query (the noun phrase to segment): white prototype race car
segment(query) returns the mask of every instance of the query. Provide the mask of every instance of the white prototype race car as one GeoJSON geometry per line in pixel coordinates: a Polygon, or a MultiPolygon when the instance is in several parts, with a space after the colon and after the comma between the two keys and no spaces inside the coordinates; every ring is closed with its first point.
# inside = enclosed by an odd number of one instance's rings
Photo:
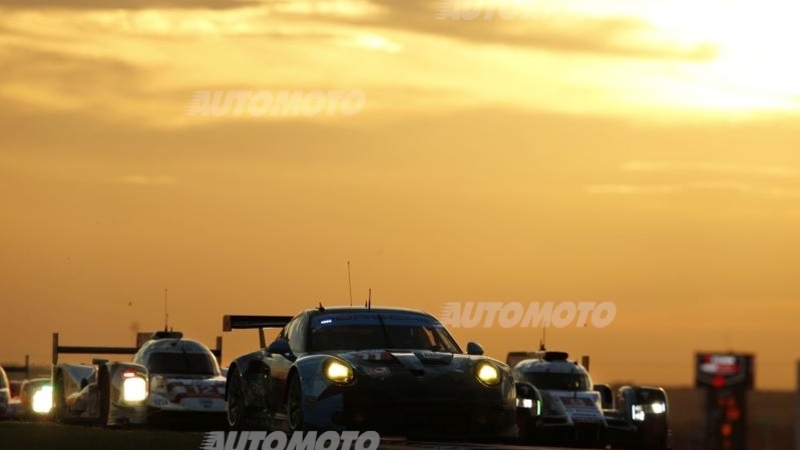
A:
{"type": "Polygon", "coordinates": [[[0,419],[9,418],[12,414],[12,398],[10,384],[6,371],[0,365],[0,419]]]}
{"type": "Polygon", "coordinates": [[[511,352],[508,358],[516,383],[518,408],[517,415],[521,441],[527,444],[566,446],[590,448],[611,448],[664,450],[669,448],[670,432],[668,418],[668,399],[665,391],[659,387],[637,386],[625,386],[620,388],[615,399],[609,385],[593,384],[587,369],[576,361],[569,361],[567,352],[542,351],[536,352],[511,352]]]}
{"type": "Polygon", "coordinates": [[[108,426],[157,424],[224,426],[226,417],[225,388],[226,380],[222,373],[218,362],[221,352],[220,347],[213,351],[198,341],[184,339],[181,332],[157,332],[139,348],[89,347],[62,347],[58,345],[58,336],[54,335],[53,404],[53,418],[61,423],[86,422],[108,426]],[[79,364],[57,364],[58,353],[134,354],[132,362],[112,362],[95,358],[91,365],[79,364]]]}

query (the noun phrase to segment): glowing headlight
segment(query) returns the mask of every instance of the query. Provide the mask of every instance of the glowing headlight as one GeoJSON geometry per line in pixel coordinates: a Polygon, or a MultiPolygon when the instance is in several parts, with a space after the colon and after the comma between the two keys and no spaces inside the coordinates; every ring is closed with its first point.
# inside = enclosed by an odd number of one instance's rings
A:
{"type": "Polygon", "coordinates": [[[324,374],[327,379],[335,383],[344,384],[349,383],[353,378],[353,373],[352,368],[342,362],[332,359],[326,363],[324,370],[324,374]]]}
{"type": "Polygon", "coordinates": [[[498,369],[492,364],[486,361],[481,361],[476,367],[476,377],[483,383],[489,386],[497,385],[500,381],[500,373],[498,369]]]}
{"type": "Polygon", "coordinates": [[[531,399],[517,399],[517,404],[523,408],[533,408],[533,400],[531,399]]]}
{"type": "Polygon", "coordinates": [[[651,405],[651,411],[655,414],[662,414],[666,412],[666,407],[665,403],[661,402],[656,402],[651,405]]]}
{"type": "Polygon", "coordinates": [[[632,419],[635,421],[644,421],[645,419],[645,407],[642,405],[634,405],[630,408],[632,408],[632,419]]]}
{"type": "Polygon", "coordinates": [[[32,397],[32,402],[31,406],[33,411],[38,414],[48,414],[52,408],[53,398],[53,391],[52,386],[44,386],[37,390],[36,390],[32,397]]]}
{"type": "Polygon", "coordinates": [[[659,414],[664,414],[666,411],[666,404],[663,402],[655,402],[648,405],[632,405],[632,416],[633,420],[638,421],[644,421],[645,419],[646,413],[659,414]]]}
{"type": "Polygon", "coordinates": [[[122,389],[122,397],[124,402],[137,402],[144,401],[147,397],[147,383],[145,379],[137,376],[123,378],[122,389]]]}

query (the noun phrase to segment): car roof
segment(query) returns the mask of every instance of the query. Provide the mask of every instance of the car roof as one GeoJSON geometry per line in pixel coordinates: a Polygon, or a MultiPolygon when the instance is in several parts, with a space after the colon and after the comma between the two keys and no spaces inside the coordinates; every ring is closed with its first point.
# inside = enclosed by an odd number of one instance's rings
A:
{"type": "Polygon", "coordinates": [[[588,371],[581,365],[574,361],[570,361],[565,359],[549,360],[542,358],[533,358],[520,361],[513,369],[523,373],[529,373],[533,372],[538,373],[578,373],[588,375],[588,371]]]}
{"type": "Polygon", "coordinates": [[[161,353],[196,353],[211,354],[210,349],[204,344],[198,341],[189,339],[157,339],[148,341],[143,345],[139,351],[140,354],[161,353]]]}
{"type": "Polygon", "coordinates": [[[423,311],[408,308],[396,307],[376,307],[354,306],[335,306],[331,307],[308,309],[303,312],[313,317],[317,315],[328,314],[351,313],[363,313],[386,314],[394,313],[413,314],[426,316],[438,321],[435,317],[430,314],[423,311]]]}

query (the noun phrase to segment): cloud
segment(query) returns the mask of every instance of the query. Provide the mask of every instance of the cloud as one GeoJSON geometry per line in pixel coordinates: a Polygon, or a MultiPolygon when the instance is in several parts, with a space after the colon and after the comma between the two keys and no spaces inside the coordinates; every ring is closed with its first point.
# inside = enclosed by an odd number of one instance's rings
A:
{"type": "Polygon", "coordinates": [[[113,1],[99,0],[59,0],[55,1],[45,0],[0,0],[0,9],[35,10],[51,9],[68,10],[118,10],[163,9],[209,9],[218,10],[257,6],[264,3],[256,0],[117,0],[113,1]]]}
{"type": "Polygon", "coordinates": [[[585,192],[594,195],[658,195],[681,194],[696,192],[731,192],[756,197],[779,199],[800,199],[800,189],[789,189],[777,187],[762,187],[751,184],[723,181],[712,181],[710,182],[701,182],[653,185],[629,184],[610,184],[589,186],[585,192]]]}
{"type": "Polygon", "coordinates": [[[142,83],[143,70],[130,63],[115,58],[68,54],[50,50],[40,50],[13,45],[6,48],[4,54],[0,58],[4,65],[4,69],[0,75],[0,98],[5,98],[7,105],[15,101],[36,108],[64,110],[100,108],[103,103],[141,100],[144,94],[142,83]]]}
{"type": "Polygon", "coordinates": [[[682,46],[667,42],[645,42],[636,38],[652,29],[646,22],[628,17],[593,17],[587,14],[581,16],[568,14],[562,18],[543,17],[512,20],[456,20],[441,18],[441,2],[426,0],[405,0],[401,2],[390,0],[368,0],[368,4],[380,6],[382,12],[358,18],[335,16],[305,11],[306,16],[321,20],[331,20],[344,24],[373,28],[379,27],[452,38],[480,45],[490,44],[543,49],[561,52],[606,54],[631,57],[699,61],[709,61],[716,57],[718,49],[710,43],[682,46]]]}
{"type": "Polygon", "coordinates": [[[659,173],[682,172],[691,172],[736,175],[745,175],[788,178],[794,178],[800,176],[800,170],[792,167],[784,166],[763,166],[739,163],[719,162],[661,161],[630,161],[622,164],[622,170],[629,172],[652,172],[659,173]]]}
{"type": "Polygon", "coordinates": [[[177,183],[177,181],[174,177],[165,175],[154,176],[144,175],[127,175],[129,176],[124,176],[117,179],[118,182],[123,184],[142,185],[172,185],[177,183]]]}

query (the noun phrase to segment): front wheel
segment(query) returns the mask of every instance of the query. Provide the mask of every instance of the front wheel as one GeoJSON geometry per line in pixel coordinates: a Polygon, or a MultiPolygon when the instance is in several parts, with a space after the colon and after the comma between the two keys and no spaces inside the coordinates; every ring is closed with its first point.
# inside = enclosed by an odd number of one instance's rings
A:
{"type": "Polygon", "coordinates": [[[302,405],[302,389],[299,376],[292,376],[289,382],[286,410],[287,410],[288,422],[289,429],[292,433],[297,431],[301,432],[305,430],[305,426],[302,405]]]}
{"type": "Polygon", "coordinates": [[[110,409],[110,375],[107,365],[98,367],[97,385],[99,396],[98,416],[96,419],[95,424],[103,427],[108,426],[108,422],[110,409]]]}
{"type": "Polygon", "coordinates": [[[229,381],[226,390],[228,396],[226,408],[228,426],[230,430],[239,431],[243,430],[246,417],[246,411],[244,385],[241,374],[236,370],[234,374],[229,374],[229,381]]]}
{"type": "Polygon", "coordinates": [[[63,379],[63,376],[59,371],[56,375],[53,385],[53,405],[52,409],[53,415],[53,419],[58,423],[66,423],[67,411],[66,398],[63,379]]]}

